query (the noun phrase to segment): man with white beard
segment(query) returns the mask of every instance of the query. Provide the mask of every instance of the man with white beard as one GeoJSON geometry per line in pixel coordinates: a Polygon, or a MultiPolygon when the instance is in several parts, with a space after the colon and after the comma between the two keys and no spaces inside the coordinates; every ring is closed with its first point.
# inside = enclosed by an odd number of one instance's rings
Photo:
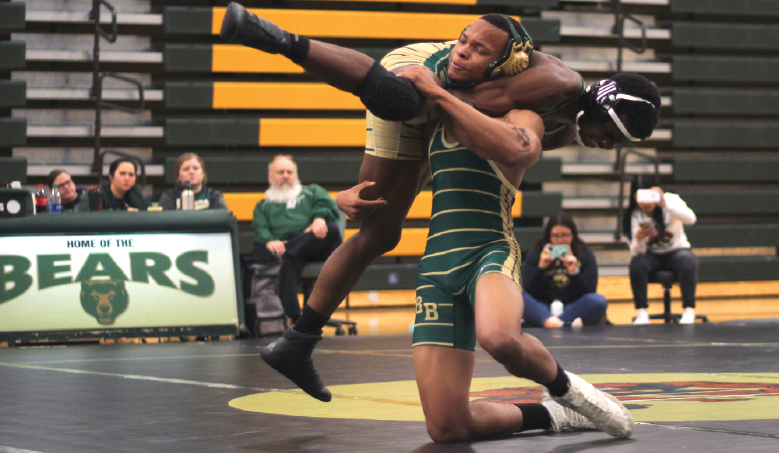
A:
{"type": "Polygon", "coordinates": [[[342,240],[338,225],[338,208],[326,190],[317,184],[301,185],[297,173],[297,167],[291,155],[277,155],[269,165],[268,179],[270,186],[265,193],[265,199],[258,202],[254,210],[252,225],[255,236],[255,258],[260,262],[272,262],[281,259],[282,263],[279,278],[279,294],[286,316],[296,321],[301,315],[297,294],[300,273],[307,262],[326,260],[342,240]]]}

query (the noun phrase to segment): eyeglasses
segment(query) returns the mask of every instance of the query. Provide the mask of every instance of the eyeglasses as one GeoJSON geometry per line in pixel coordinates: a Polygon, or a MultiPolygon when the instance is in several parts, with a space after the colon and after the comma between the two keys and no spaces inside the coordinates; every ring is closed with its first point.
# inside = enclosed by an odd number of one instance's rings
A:
{"type": "Polygon", "coordinates": [[[58,187],[62,187],[68,185],[73,184],[73,181],[71,180],[67,180],[60,184],[58,184],[58,187]]]}
{"type": "Polygon", "coordinates": [[[550,237],[556,239],[563,239],[572,237],[574,235],[571,233],[559,233],[555,234],[551,234],[550,237]]]}

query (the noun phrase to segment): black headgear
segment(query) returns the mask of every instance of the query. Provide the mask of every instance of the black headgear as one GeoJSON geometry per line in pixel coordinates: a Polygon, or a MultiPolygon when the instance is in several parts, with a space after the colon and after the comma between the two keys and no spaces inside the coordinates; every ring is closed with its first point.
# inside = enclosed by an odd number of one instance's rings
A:
{"type": "Polygon", "coordinates": [[[467,89],[489,80],[504,76],[512,76],[520,73],[529,67],[529,60],[533,50],[533,40],[520,23],[518,30],[514,25],[512,21],[506,16],[502,16],[505,20],[510,31],[508,40],[503,54],[488,66],[485,73],[485,78],[479,81],[462,83],[451,81],[447,73],[445,74],[446,88],[454,88],[467,89]]]}
{"type": "MultiPolygon", "coordinates": [[[[642,141],[632,136],[619,118],[615,110],[616,106],[622,101],[641,102],[647,103],[655,109],[658,109],[653,103],[645,99],[627,94],[621,93],[616,81],[605,79],[589,86],[585,90],[586,96],[590,96],[594,103],[598,105],[606,111],[626,138],[634,142],[642,141]]],[[[582,109],[576,116],[577,131],[579,118],[586,112],[582,109]]]]}

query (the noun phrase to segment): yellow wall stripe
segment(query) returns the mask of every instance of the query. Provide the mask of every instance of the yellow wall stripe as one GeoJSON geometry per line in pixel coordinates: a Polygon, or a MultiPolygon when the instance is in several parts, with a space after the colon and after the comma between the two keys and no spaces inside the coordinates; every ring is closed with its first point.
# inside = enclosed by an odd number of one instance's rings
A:
{"type": "Polygon", "coordinates": [[[364,119],[260,119],[259,146],[348,146],[365,147],[366,128],[364,119]]]}
{"type": "Polygon", "coordinates": [[[250,73],[303,73],[304,71],[301,67],[293,63],[285,57],[278,55],[273,55],[254,49],[239,45],[229,45],[217,44],[213,46],[212,59],[212,72],[250,73]]]}
{"type": "MultiPolygon", "coordinates": [[[[428,228],[403,228],[401,239],[397,247],[383,256],[422,256],[424,253],[428,231],[428,228]]],[[[345,240],[357,233],[358,229],[347,229],[345,233],[345,240]]]]}
{"type": "MultiPolygon", "coordinates": [[[[402,232],[401,240],[396,248],[383,256],[422,256],[424,253],[428,232],[428,228],[404,228],[402,232]]],[[[236,217],[238,221],[250,222],[252,219],[254,208],[258,202],[264,198],[264,193],[224,193],[225,199],[229,208],[236,217]]],[[[422,204],[426,203],[425,198],[432,199],[432,194],[429,190],[421,193],[417,200],[422,199],[422,204]]],[[[358,232],[358,229],[347,229],[345,232],[345,240],[358,232]]],[[[330,192],[331,197],[335,198],[338,192],[330,192]]],[[[431,211],[427,209],[428,217],[431,211]]]]}
{"type": "MultiPolygon", "coordinates": [[[[456,39],[464,28],[482,16],[476,15],[410,13],[311,10],[255,9],[250,7],[250,11],[290,32],[313,37],[325,37],[422,40],[449,40],[456,39]]],[[[222,7],[213,8],[212,34],[219,34],[226,9],[222,7]]],[[[514,16],[518,21],[519,17],[514,16]]]]}
{"type": "MultiPolygon", "coordinates": [[[[467,5],[476,5],[478,0],[370,0],[371,3],[377,2],[398,3],[416,3],[439,4],[467,5]]],[[[311,0],[314,1],[348,1],[363,2],[366,0],[311,0]]]]}
{"type": "Polygon", "coordinates": [[[419,219],[426,219],[431,217],[432,210],[433,191],[422,191],[417,196],[406,218],[419,219]]]}
{"type": "Polygon", "coordinates": [[[300,109],[313,110],[364,110],[365,108],[358,97],[321,83],[267,83],[245,82],[214,82],[213,108],[218,109],[226,108],[235,109],[267,109],[290,110],[300,109]]]}
{"type": "MultiPolygon", "coordinates": [[[[251,221],[254,207],[260,200],[264,199],[264,193],[224,193],[228,207],[233,213],[239,221],[251,221]]],[[[424,191],[419,194],[414,202],[407,218],[420,219],[425,219],[430,217],[432,200],[432,191],[424,191]]],[[[513,217],[521,217],[517,213],[521,214],[521,192],[517,192],[517,200],[513,212],[513,217]]],[[[337,197],[337,192],[329,192],[333,199],[337,197]]]]}
{"type": "Polygon", "coordinates": [[[514,204],[512,208],[512,216],[516,218],[522,217],[522,193],[521,191],[517,191],[515,195],[515,200],[514,204]]]}

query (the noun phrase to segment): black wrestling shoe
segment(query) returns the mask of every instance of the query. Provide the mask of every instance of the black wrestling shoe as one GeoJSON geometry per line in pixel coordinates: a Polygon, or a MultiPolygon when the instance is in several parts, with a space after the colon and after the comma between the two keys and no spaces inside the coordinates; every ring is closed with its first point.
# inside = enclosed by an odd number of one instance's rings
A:
{"type": "Polygon", "coordinates": [[[274,369],[289,379],[309,395],[324,402],[329,402],[332,398],[331,392],[325,387],[314,367],[311,357],[316,344],[322,339],[321,335],[313,335],[301,333],[289,327],[283,336],[263,349],[260,354],[262,359],[274,369]]]}
{"type": "Polygon", "coordinates": [[[224,41],[238,43],[273,54],[287,54],[290,48],[290,34],[276,25],[249,12],[242,6],[232,1],[228,6],[222,25],[220,36],[224,41]]]}

